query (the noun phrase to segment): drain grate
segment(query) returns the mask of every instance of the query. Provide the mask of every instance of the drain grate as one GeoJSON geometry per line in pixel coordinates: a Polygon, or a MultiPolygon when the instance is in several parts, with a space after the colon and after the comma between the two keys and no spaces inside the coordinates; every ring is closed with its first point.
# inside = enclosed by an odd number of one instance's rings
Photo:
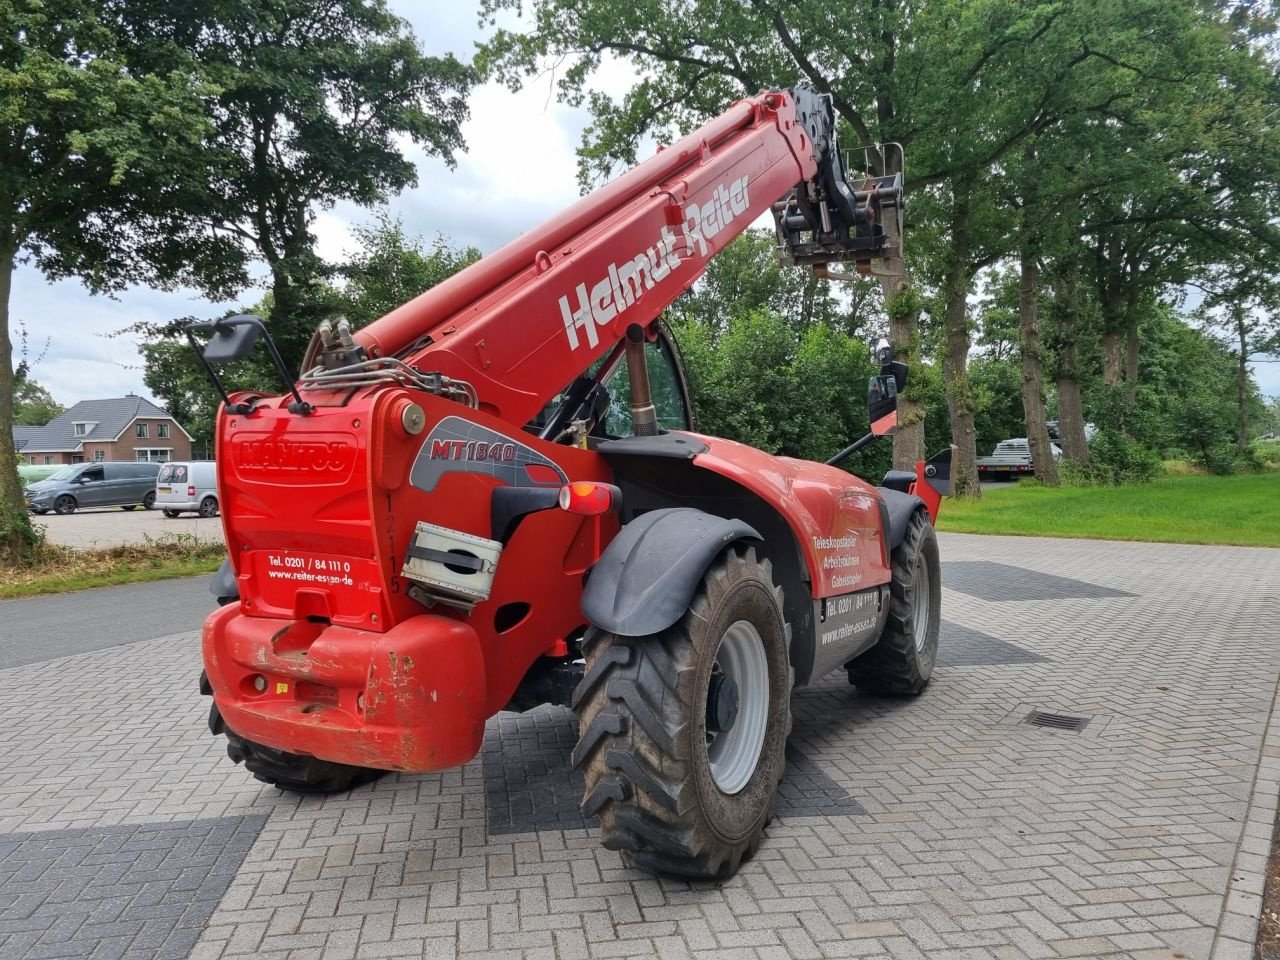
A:
{"type": "Polygon", "coordinates": [[[1089,718],[1037,711],[1031,711],[1024,720],[1026,724],[1037,727],[1074,732],[1078,732],[1084,729],[1089,722],[1089,718]]]}

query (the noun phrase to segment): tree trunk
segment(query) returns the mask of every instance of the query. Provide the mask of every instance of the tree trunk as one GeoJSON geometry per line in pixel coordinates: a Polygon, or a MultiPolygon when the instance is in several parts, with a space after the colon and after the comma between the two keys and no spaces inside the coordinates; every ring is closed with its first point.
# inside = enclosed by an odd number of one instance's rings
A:
{"type": "Polygon", "coordinates": [[[1130,309],[1127,321],[1126,375],[1126,394],[1129,407],[1131,410],[1136,402],[1136,393],[1139,374],[1139,342],[1136,310],[1130,309]]]}
{"type": "Polygon", "coordinates": [[[1248,359],[1247,330],[1243,310],[1236,309],[1235,316],[1239,347],[1237,371],[1237,395],[1238,413],[1237,436],[1237,450],[1242,455],[1246,453],[1248,446],[1248,359]]]}
{"type": "Polygon", "coordinates": [[[1078,275],[1070,274],[1063,283],[1057,298],[1059,308],[1056,314],[1059,334],[1057,379],[1059,429],[1065,458],[1085,466],[1090,460],[1085,432],[1079,372],[1079,340],[1080,336],[1078,275]]]}
{"type": "Polygon", "coordinates": [[[1116,330],[1108,329],[1102,333],[1101,339],[1103,350],[1103,376],[1104,386],[1113,387],[1119,386],[1122,380],[1122,354],[1120,333],[1116,330]]]}
{"type": "Polygon", "coordinates": [[[0,563],[17,563],[29,558],[35,539],[17,471],[17,459],[13,436],[13,413],[14,371],[9,324],[9,305],[16,252],[12,246],[0,248],[0,563]]]}
{"type": "Polygon", "coordinates": [[[972,389],[967,372],[967,358],[971,343],[971,336],[968,324],[967,301],[971,278],[969,260],[969,215],[970,205],[968,184],[957,184],[951,223],[951,250],[944,287],[946,296],[943,371],[952,438],[956,451],[953,467],[954,492],[957,497],[981,498],[981,486],[977,469],[976,433],[972,389]]]}
{"type": "MultiPolygon", "coordinates": [[[[894,350],[895,359],[913,366],[918,362],[917,337],[919,309],[906,301],[910,294],[910,284],[906,270],[906,262],[901,253],[902,238],[898,234],[896,217],[885,217],[884,224],[887,242],[898,248],[899,254],[881,260],[882,275],[880,280],[886,311],[889,316],[889,338],[894,350]]],[[[898,432],[894,435],[892,465],[894,469],[913,471],[917,462],[924,459],[924,428],[925,408],[922,401],[915,399],[909,373],[907,391],[898,400],[898,432]]]]}
{"type": "Polygon", "coordinates": [[[1027,239],[1023,237],[1020,259],[1019,312],[1019,329],[1022,359],[1022,396],[1028,441],[1036,477],[1047,484],[1056,486],[1060,483],[1046,423],[1043,377],[1043,346],[1040,335],[1038,310],[1039,270],[1027,239]]]}

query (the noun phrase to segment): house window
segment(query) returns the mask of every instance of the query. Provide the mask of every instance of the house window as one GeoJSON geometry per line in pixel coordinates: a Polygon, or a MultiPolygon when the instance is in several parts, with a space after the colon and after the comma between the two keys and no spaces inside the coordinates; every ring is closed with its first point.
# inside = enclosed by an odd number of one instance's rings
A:
{"type": "Polygon", "coordinates": [[[94,451],[94,462],[101,462],[105,461],[105,451],[100,449],[94,451]]]}
{"type": "Polygon", "coordinates": [[[135,450],[135,457],[138,462],[168,462],[171,458],[172,448],[139,448],[135,450]]]}
{"type": "Polygon", "coordinates": [[[149,433],[148,423],[137,423],[135,427],[135,437],[144,439],[149,437],[149,433]]]}
{"type": "Polygon", "coordinates": [[[83,455],[73,455],[71,459],[71,463],[83,463],[84,459],[83,455]]]}
{"type": "Polygon", "coordinates": [[[157,437],[161,439],[165,439],[169,438],[169,424],[161,422],[157,426],[157,437]]]}
{"type": "Polygon", "coordinates": [[[75,436],[82,437],[88,434],[88,424],[84,422],[75,422],[73,425],[73,432],[75,436]]]}
{"type": "Polygon", "coordinates": [[[52,457],[47,454],[44,458],[44,465],[48,465],[52,464],[52,457]]]}

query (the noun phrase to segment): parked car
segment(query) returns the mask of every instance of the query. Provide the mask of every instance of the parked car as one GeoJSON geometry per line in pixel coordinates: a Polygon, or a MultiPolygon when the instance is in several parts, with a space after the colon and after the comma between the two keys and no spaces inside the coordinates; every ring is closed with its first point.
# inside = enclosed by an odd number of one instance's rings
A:
{"type": "Polygon", "coordinates": [[[156,504],[163,512],[166,517],[174,518],[185,512],[196,512],[203,517],[216,517],[220,511],[216,484],[216,466],[214,461],[173,461],[163,465],[156,479],[156,504]]]}
{"type": "MultiPolygon", "coordinates": [[[[1014,438],[998,443],[990,456],[977,458],[979,479],[988,481],[1012,479],[1021,476],[1033,476],[1034,470],[1028,440],[1024,438],[1014,438]]],[[[1052,443],[1053,456],[1056,461],[1062,457],[1062,451],[1057,443],[1052,443]]]]}
{"type": "Polygon", "coordinates": [[[159,463],[137,462],[99,462],[68,465],[46,479],[28,485],[25,492],[29,508],[34,513],[45,514],[52,510],[58,514],[69,514],[81,507],[116,506],[131,510],[140,505],[150,510],[156,498],[155,481],[161,467],[159,463]]]}

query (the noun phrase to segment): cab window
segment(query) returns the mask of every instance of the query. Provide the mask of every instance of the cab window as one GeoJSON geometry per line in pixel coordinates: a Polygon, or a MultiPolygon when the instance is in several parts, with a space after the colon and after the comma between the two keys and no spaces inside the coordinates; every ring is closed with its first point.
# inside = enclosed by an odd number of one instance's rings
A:
{"type": "MultiPolygon", "coordinates": [[[[675,357],[666,338],[661,336],[656,342],[645,343],[645,354],[651,393],[659,425],[662,430],[686,430],[691,428],[691,421],[675,357]]],[[[625,355],[606,382],[610,395],[610,408],[604,424],[605,432],[612,437],[624,437],[632,435],[631,393],[627,359],[625,355]]]]}

